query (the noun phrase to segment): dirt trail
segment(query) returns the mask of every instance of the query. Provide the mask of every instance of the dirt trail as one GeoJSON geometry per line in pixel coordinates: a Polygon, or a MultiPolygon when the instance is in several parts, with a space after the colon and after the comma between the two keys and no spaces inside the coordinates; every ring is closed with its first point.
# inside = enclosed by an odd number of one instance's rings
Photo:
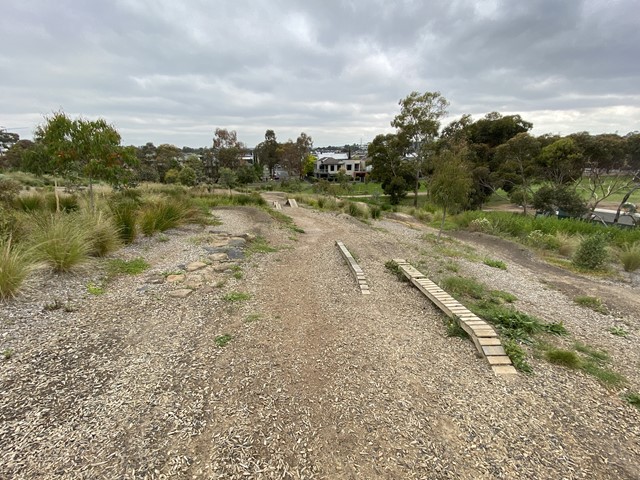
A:
{"type": "MultiPolygon", "coordinates": [[[[74,362],[59,380],[67,390],[84,392],[74,404],[61,404],[55,420],[40,415],[34,405],[19,413],[22,429],[2,438],[0,474],[8,478],[182,478],[375,479],[611,478],[634,479],[640,469],[640,414],[589,378],[532,360],[538,374],[509,380],[494,376],[468,340],[447,337],[441,316],[412,286],[398,281],[383,266],[393,257],[413,258],[422,247],[418,231],[390,222],[380,222],[374,228],[345,215],[326,214],[303,208],[284,210],[305,233],[297,234],[273,227],[267,215],[253,208],[217,210],[222,231],[260,233],[281,250],[253,256],[242,263],[242,278],[226,277],[226,287],[196,291],[184,300],[166,299],[166,283],[155,290],[138,278],[124,279],[109,287],[108,292],[62,318],[69,326],[83,318],[81,338],[49,332],[61,327],[52,324],[43,330],[39,346],[21,353],[11,374],[3,374],[2,415],[7,413],[14,392],[30,389],[23,375],[50,376],[61,365],[38,360],[92,338],[96,348],[74,362]],[[362,296],[334,244],[342,239],[366,272],[372,295],[362,296]],[[224,300],[225,293],[250,292],[250,301],[235,303],[224,300]],[[100,367],[100,384],[86,386],[85,372],[100,367]],[[232,336],[229,344],[221,349],[214,340],[224,333],[232,336]],[[25,425],[36,432],[30,437],[24,433],[25,425]],[[125,306],[113,307],[117,295],[125,306]],[[101,339],[111,339],[101,349],[101,339]]],[[[185,253],[197,258],[192,233],[185,232],[157,245],[148,258],[161,271],[183,262],[185,253]]],[[[35,389],[32,396],[42,398],[47,392],[35,389]]],[[[283,197],[267,193],[267,200],[283,197]]]]}

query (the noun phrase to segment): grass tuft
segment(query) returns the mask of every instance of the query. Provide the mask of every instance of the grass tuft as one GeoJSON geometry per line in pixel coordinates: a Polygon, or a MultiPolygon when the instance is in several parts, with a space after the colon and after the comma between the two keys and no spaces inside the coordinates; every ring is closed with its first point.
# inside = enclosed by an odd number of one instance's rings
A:
{"type": "Polygon", "coordinates": [[[633,272],[640,268],[640,241],[637,241],[632,244],[627,244],[623,246],[619,254],[619,258],[626,272],[633,272]]]}
{"type": "Polygon", "coordinates": [[[574,303],[592,310],[605,315],[609,313],[607,307],[603,304],[601,299],[596,297],[586,296],[578,296],[574,298],[574,303]]]}
{"type": "Polygon", "coordinates": [[[507,266],[505,262],[488,258],[485,258],[483,261],[484,264],[491,267],[496,268],[503,270],[507,270],[507,266]]]}
{"type": "Polygon", "coordinates": [[[142,257],[127,261],[120,259],[109,259],[107,269],[110,276],[121,274],[128,275],[136,275],[141,273],[148,269],[150,266],[142,257]]]}
{"type": "Polygon", "coordinates": [[[223,334],[225,335],[217,336],[214,341],[216,345],[219,347],[224,347],[231,341],[233,337],[229,334],[223,334]]]}
{"type": "Polygon", "coordinates": [[[57,214],[49,214],[31,217],[34,221],[33,244],[34,258],[49,265],[57,272],[67,272],[87,261],[92,249],[89,232],[85,222],[79,221],[77,214],[61,213],[57,214]]]}
{"type": "Polygon", "coordinates": [[[250,300],[251,296],[249,293],[244,292],[231,292],[224,295],[223,299],[228,302],[237,302],[250,300]]]}
{"type": "Polygon", "coordinates": [[[4,240],[0,239],[0,299],[5,299],[12,298],[19,293],[24,284],[25,280],[35,267],[26,251],[19,247],[12,245],[11,238],[4,240]]]}
{"type": "Polygon", "coordinates": [[[580,368],[581,364],[579,356],[573,351],[561,349],[553,348],[553,347],[545,352],[545,357],[549,362],[554,364],[563,366],[567,368],[576,369],[580,368]]]}

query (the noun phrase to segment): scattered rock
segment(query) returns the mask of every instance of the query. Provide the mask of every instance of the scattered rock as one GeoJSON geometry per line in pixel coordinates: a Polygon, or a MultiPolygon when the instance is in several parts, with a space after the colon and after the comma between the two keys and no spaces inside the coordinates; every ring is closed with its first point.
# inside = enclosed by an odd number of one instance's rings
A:
{"type": "Polygon", "coordinates": [[[245,246],[247,242],[248,241],[243,238],[239,237],[234,237],[229,240],[228,245],[234,247],[243,247],[245,246]]]}
{"type": "Polygon", "coordinates": [[[228,260],[228,256],[227,253],[223,253],[221,252],[219,253],[215,253],[211,255],[209,255],[209,259],[213,262],[220,262],[228,260]]]}
{"type": "Polygon", "coordinates": [[[194,275],[189,275],[185,280],[184,284],[186,288],[195,289],[201,287],[204,281],[203,275],[199,274],[192,274],[194,275]]]}
{"type": "Polygon", "coordinates": [[[153,274],[155,275],[151,275],[146,279],[146,283],[151,284],[161,284],[165,282],[165,278],[163,275],[159,274],[153,274]]]}
{"type": "Polygon", "coordinates": [[[187,272],[191,272],[199,270],[207,266],[207,264],[203,262],[191,262],[193,263],[188,264],[186,268],[187,272]]]}
{"type": "Polygon", "coordinates": [[[227,254],[228,258],[232,260],[243,259],[245,255],[243,251],[238,249],[231,249],[227,251],[227,254]]]}
{"type": "Polygon", "coordinates": [[[169,292],[168,294],[170,297],[179,298],[185,298],[192,294],[193,290],[186,288],[183,289],[180,289],[169,292]]]}
{"type": "Polygon", "coordinates": [[[185,278],[185,274],[176,274],[174,275],[168,275],[166,278],[166,282],[169,283],[176,283],[183,282],[185,278]]]}

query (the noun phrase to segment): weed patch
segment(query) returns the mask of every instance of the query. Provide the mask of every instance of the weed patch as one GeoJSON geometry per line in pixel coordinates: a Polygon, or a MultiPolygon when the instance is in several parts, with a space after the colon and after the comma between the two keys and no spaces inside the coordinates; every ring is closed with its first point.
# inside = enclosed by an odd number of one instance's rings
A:
{"type": "Polygon", "coordinates": [[[636,407],[636,408],[640,409],[640,394],[632,392],[630,392],[624,396],[625,401],[631,405],[636,407]]]}
{"type": "Polygon", "coordinates": [[[215,341],[215,344],[219,347],[224,347],[231,341],[233,337],[232,336],[228,334],[224,334],[224,335],[217,336],[214,341],[215,341]]]}
{"type": "Polygon", "coordinates": [[[484,264],[491,267],[503,270],[507,270],[507,266],[505,262],[488,258],[485,258],[483,261],[484,264]]]}
{"type": "Polygon", "coordinates": [[[622,327],[614,326],[609,329],[609,333],[610,333],[615,336],[624,337],[626,337],[630,334],[627,330],[622,327]]]}
{"type": "Polygon", "coordinates": [[[602,302],[600,298],[588,296],[578,296],[574,298],[574,302],[579,305],[588,308],[597,312],[605,315],[609,313],[607,308],[602,302]]]}
{"type": "Polygon", "coordinates": [[[105,293],[105,290],[103,286],[92,282],[87,285],[87,291],[91,294],[96,296],[101,295],[105,293]]]}
{"type": "Polygon", "coordinates": [[[278,251],[278,248],[271,246],[265,238],[261,236],[257,236],[257,237],[250,241],[245,251],[249,255],[260,253],[269,253],[278,251]]]}
{"type": "Polygon", "coordinates": [[[249,293],[241,292],[231,292],[224,295],[223,299],[228,302],[238,302],[250,300],[251,296],[249,293]]]}
{"type": "Polygon", "coordinates": [[[141,257],[128,261],[120,259],[110,259],[107,265],[107,269],[110,276],[121,274],[126,275],[138,275],[146,270],[151,266],[141,257]]]}

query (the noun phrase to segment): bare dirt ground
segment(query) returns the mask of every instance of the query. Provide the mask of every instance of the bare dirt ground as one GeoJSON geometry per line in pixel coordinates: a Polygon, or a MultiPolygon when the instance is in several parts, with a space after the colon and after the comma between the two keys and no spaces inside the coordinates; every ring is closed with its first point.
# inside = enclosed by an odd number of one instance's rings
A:
{"type": "MultiPolygon", "coordinates": [[[[144,257],[153,267],[140,276],[119,278],[107,284],[104,296],[86,295],[86,283],[101,279],[99,265],[73,278],[42,276],[27,295],[0,307],[2,346],[13,354],[0,365],[0,478],[29,478],[241,478],[322,479],[417,478],[432,479],[555,478],[640,479],[640,411],[590,377],[532,358],[535,374],[509,379],[494,376],[485,361],[476,357],[471,342],[447,337],[442,317],[417,290],[393,277],[383,266],[388,259],[401,257],[422,262],[435,273],[444,261],[421,239],[426,229],[384,220],[370,226],[350,217],[298,208],[284,210],[305,233],[296,233],[276,225],[266,213],[249,207],[213,211],[223,224],[217,227],[180,229],[160,238],[145,239],[118,254],[125,258],[144,257]],[[167,274],[183,272],[191,262],[205,259],[224,232],[235,236],[245,233],[263,236],[279,251],[256,254],[235,262],[236,268],[216,270],[183,299],[169,296],[178,286],[162,280],[167,274]],[[335,240],[343,240],[366,273],[373,294],[362,296],[335,246],[335,240]],[[222,334],[231,336],[224,348],[215,342],[222,334]],[[55,299],[66,307],[49,308],[55,299]]],[[[475,275],[519,296],[518,307],[551,320],[560,316],[577,339],[593,339],[612,354],[613,366],[628,376],[630,389],[640,391],[640,325],[635,292],[631,287],[556,272],[558,277],[579,290],[608,289],[626,293],[610,301],[625,317],[604,316],[575,306],[568,294],[548,286],[549,271],[527,255],[488,238],[462,238],[486,254],[510,263],[507,272],[460,259],[461,274],[475,275]],[[605,329],[622,320],[630,335],[624,338],[610,336],[605,329]]],[[[268,194],[266,198],[283,200],[283,196],[268,194]]]]}

